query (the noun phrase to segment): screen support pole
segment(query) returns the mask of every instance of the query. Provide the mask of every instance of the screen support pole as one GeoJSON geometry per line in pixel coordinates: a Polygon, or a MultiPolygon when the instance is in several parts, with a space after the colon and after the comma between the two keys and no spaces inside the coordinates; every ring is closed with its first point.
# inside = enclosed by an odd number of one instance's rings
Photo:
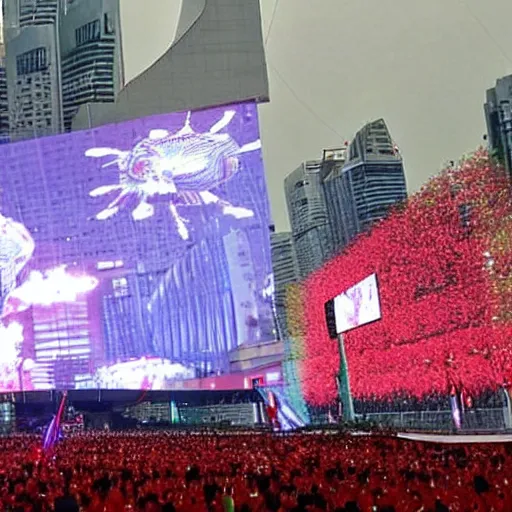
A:
{"type": "Polygon", "coordinates": [[[338,389],[339,397],[343,407],[343,412],[344,420],[350,422],[355,420],[354,407],[350,388],[350,384],[347,360],[345,350],[343,334],[338,334],[337,338],[338,342],[340,363],[338,379],[338,389]]]}

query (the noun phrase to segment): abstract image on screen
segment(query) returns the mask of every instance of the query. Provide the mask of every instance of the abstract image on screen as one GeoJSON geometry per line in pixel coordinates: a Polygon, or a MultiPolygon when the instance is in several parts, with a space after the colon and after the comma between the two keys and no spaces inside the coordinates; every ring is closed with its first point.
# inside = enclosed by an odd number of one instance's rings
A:
{"type": "Polygon", "coordinates": [[[2,192],[0,223],[0,391],[59,389],[170,389],[180,380],[221,374],[229,370],[229,352],[243,343],[259,343],[273,338],[272,294],[268,294],[271,265],[268,227],[271,223],[262,160],[256,104],[249,103],[200,111],[161,115],[60,136],[38,139],[0,147],[0,188],[2,192]]]}
{"type": "Polygon", "coordinates": [[[350,330],[375,321],[381,319],[380,305],[376,275],[372,274],[335,298],[334,303],[336,326],[337,333],[340,334],[350,330]]]}

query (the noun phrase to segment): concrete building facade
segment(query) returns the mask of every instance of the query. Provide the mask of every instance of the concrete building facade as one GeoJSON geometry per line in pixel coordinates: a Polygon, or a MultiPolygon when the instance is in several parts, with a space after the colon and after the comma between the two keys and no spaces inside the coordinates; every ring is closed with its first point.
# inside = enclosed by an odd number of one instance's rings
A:
{"type": "Polygon", "coordinates": [[[390,135],[384,120],[380,119],[363,127],[347,147],[325,150],[321,160],[305,162],[285,179],[285,191],[294,247],[298,264],[300,278],[306,277],[331,257],[342,250],[360,233],[370,228],[374,222],[384,218],[391,207],[407,198],[406,183],[402,159],[390,135]]]}
{"type": "Polygon", "coordinates": [[[120,92],[114,104],[88,104],[83,106],[73,121],[73,129],[82,129],[151,115],[159,113],[199,109],[211,106],[253,100],[260,102],[269,100],[268,79],[261,23],[260,2],[241,0],[187,0],[182,2],[181,11],[175,38],[168,51],[150,67],[126,85],[120,92]]]}
{"type": "Polygon", "coordinates": [[[290,223],[297,259],[300,277],[305,277],[320,266],[329,256],[332,252],[332,245],[329,230],[328,212],[323,188],[323,184],[327,171],[323,166],[321,161],[307,161],[302,164],[285,179],[285,193],[290,223]]]}
{"type": "Polygon", "coordinates": [[[512,179],[512,74],[497,80],[495,87],[488,90],[486,96],[486,101],[484,108],[487,126],[488,138],[490,148],[503,163],[512,179]]]}
{"type": "Polygon", "coordinates": [[[124,82],[122,58],[122,49],[120,39],[121,30],[119,12],[119,0],[89,0],[75,2],[68,7],[63,17],[59,33],[60,50],[61,54],[63,123],[65,131],[71,131],[73,119],[82,105],[90,103],[113,103],[124,82]]]}
{"type": "Polygon", "coordinates": [[[286,307],[286,296],[287,286],[299,280],[299,274],[292,233],[291,232],[271,233],[272,264],[274,275],[274,284],[275,288],[274,297],[274,302],[279,333],[282,339],[286,339],[288,335],[287,330],[286,307]]]}
{"type": "Polygon", "coordinates": [[[340,176],[340,198],[343,203],[344,217],[347,224],[346,231],[350,240],[357,234],[368,230],[373,223],[385,217],[388,213],[390,208],[407,198],[407,188],[402,157],[394,143],[383,119],[379,119],[364,126],[356,135],[349,147],[346,163],[340,176]]]}
{"type": "Polygon", "coordinates": [[[71,129],[72,119],[82,105],[92,101],[98,103],[113,102],[123,83],[121,40],[120,33],[119,0],[22,0],[15,0],[5,3],[6,69],[11,139],[18,140],[55,134],[71,129]]]}
{"type": "Polygon", "coordinates": [[[339,187],[340,179],[346,159],[347,147],[331,149],[323,151],[322,166],[324,170],[323,190],[326,203],[329,228],[329,234],[331,238],[331,255],[341,251],[349,242],[351,238],[349,232],[346,213],[352,204],[350,198],[343,197],[344,191],[339,187]]]}
{"type": "Polygon", "coordinates": [[[23,27],[17,36],[6,40],[6,62],[7,84],[10,132],[11,139],[16,140],[55,134],[61,132],[61,99],[59,86],[60,80],[59,60],[55,37],[55,26],[47,24],[23,27]]]}
{"type": "Polygon", "coordinates": [[[7,92],[7,85],[6,64],[5,59],[4,46],[0,44],[0,116],[0,143],[5,143],[9,141],[9,112],[7,92]]]}

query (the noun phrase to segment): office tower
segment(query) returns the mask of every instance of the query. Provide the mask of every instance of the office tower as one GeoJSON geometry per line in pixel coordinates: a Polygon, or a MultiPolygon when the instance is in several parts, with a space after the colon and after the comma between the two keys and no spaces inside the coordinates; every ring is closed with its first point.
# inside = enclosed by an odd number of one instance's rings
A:
{"type": "Polygon", "coordinates": [[[5,4],[6,68],[11,138],[16,140],[54,134],[71,129],[72,119],[82,105],[93,101],[97,103],[113,102],[123,80],[120,37],[119,0],[79,0],[72,2],[65,0],[14,0],[5,4]]]}
{"type": "Polygon", "coordinates": [[[94,359],[102,354],[97,348],[100,341],[100,326],[98,297],[96,293],[92,298],[81,297],[73,303],[54,305],[50,308],[35,305],[32,312],[33,320],[33,340],[35,371],[33,384],[39,389],[71,389],[77,387],[83,387],[83,382],[90,382],[94,359]]]}
{"type": "Polygon", "coordinates": [[[293,242],[293,237],[291,232],[282,232],[280,233],[271,233],[272,267],[273,265],[275,291],[274,296],[274,301],[279,332],[280,336],[285,340],[287,336],[286,307],[286,291],[288,285],[299,280],[299,274],[293,242]]]}
{"type": "Polygon", "coordinates": [[[331,240],[332,255],[341,251],[349,242],[350,238],[345,220],[347,208],[350,208],[351,202],[346,200],[343,196],[343,190],[340,186],[340,180],[344,164],[346,163],[347,147],[331,149],[324,150],[323,154],[322,165],[325,175],[323,186],[328,215],[329,229],[331,240]]]}
{"type": "Polygon", "coordinates": [[[0,144],[9,141],[9,113],[7,91],[6,60],[5,59],[5,48],[3,36],[3,13],[0,11],[0,144]]]}
{"type": "Polygon", "coordinates": [[[227,364],[227,352],[243,341],[245,326],[242,326],[242,332],[236,332],[239,327],[234,300],[233,285],[229,272],[229,264],[225,249],[223,238],[218,236],[215,225],[211,225],[209,231],[201,242],[190,247],[181,259],[177,260],[161,280],[149,303],[150,315],[152,323],[153,342],[157,354],[174,362],[193,366],[205,373],[225,368],[227,364]]]}
{"type": "Polygon", "coordinates": [[[495,87],[488,90],[486,101],[484,108],[486,119],[489,144],[490,148],[496,156],[505,166],[512,179],[512,74],[511,75],[498,79],[495,87]]]}
{"type": "Polygon", "coordinates": [[[182,364],[191,365],[203,371],[217,371],[227,369],[228,353],[242,344],[260,343],[273,339],[273,318],[270,306],[262,300],[261,293],[254,285],[254,275],[258,273],[257,262],[251,252],[249,234],[250,230],[240,229],[230,231],[223,236],[213,221],[207,228],[203,240],[189,247],[183,257],[175,262],[158,284],[149,304],[152,337],[156,355],[182,364]]]}
{"type": "MultiPolygon", "coordinates": [[[[108,364],[114,363],[144,356],[152,356],[156,354],[149,340],[149,324],[146,320],[145,312],[150,299],[145,280],[152,280],[153,276],[145,273],[138,273],[121,269],[102,272],[103,279],[101,284],[103,329],[105,344],[105,358],[108,364]]],[[[154,286],[150,286],[150,293],[152,293],[154,286]]]]}
{"type": "Polygon", "coordinates": [[[385,217],[391,207],[407,198],[406,182],[402,158],[393,142],[383,118],[364,126],[357,134],[349,146],[347,160],[338,178],[338,197],[341,204],[339,223],[345,223],[344,229],[349,241],[356,235],[369,229],[374,222],[385,217]]]}
{"type": "Polygon", "coordinates": [[[36,25],[21,29],[19,35],[11,39],[6,39],[6,64],[10,135],[12,140],[55,134],[61,131],[61,107],[60,103],[58,53],[55,38],[55,29],[53,25],[36,25]]]}
{"type": "Polygon", "coordinates": [[[5,19],[4,24],[8,29],[12,29],[16,27],[20,29],[22,28],[40,25],[51,25],[55,23],[57,18],[59,7],[59,0],[11,0],[4,2],[4,10],[5,19]]]}
{"type": "Polygon", "coordinates": [[[285,192],[292,235],[296,253],[300,277],[305,277],[323,264],[332,252],[332,248],[328,217],[328,212],[323,187],[323,182],[328,170],[322,165],[322,161],[308,161],[302,164],[285,179],[285,192]]]}
{"type": "Polygon", "coordinates": [[[5,63],[5,58],[3,55],[0,59],[0,143],[4,143],[9,142],[9,112],[7,92],[7,81],[5,63]]]}
{"type": "Polygon", "coordinates": [[[357,133],[348,148],[329,149],[324,151],[322,160],[305,162],[285,179],[285,191],[292,234],[301,278],[305,277],[346,246],[358,234],[370,228],[374,222],[385,217],[391,206],[407,198],[406,183],[402,159],[392,140],[384,121],[380,119],[365,126],[357,133]]]}
{"type": "Polygon", "coordinates": [[[62,18],[59,34],[62,75],[62,104],[64,129],[70,132],[73,119],[79,110],[80,106],[92,103],[113,103],[124,82],[121,50],[119,4],[119,0],[79,0],[69,5],[62,18]]]}
{"type": "Polygon", "coordinates": [[[309,161],[304,163],[287,177],[285,181],[285,191],[292,234],[292,244],[298,267],[298,275],[303,278],[320,266],[335,253],[346,245],[348,239],[345,228],[345,224],[341,222],[344,212],[340,196],[341,192],[338,185],[339,177],[346,160],[346,148],[324,149],[322,159],[317,161],[309,161]]]}

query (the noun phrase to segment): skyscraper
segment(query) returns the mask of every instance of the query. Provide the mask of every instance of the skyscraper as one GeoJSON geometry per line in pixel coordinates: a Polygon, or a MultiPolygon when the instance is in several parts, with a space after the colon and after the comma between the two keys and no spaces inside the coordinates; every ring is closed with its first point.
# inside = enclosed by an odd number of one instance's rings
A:
{"type": "Polygon", "coordinates": [[[21,28],[38,25],[46,25],[56,23],[59,5],[59,0],[16,0],[4,2],[8,29],[13,27],[12,21],[16,20],[16,25],[21,28]]]}
{"type": "MultiPolygon", "coordinates": [[[[9,142],[9,113],[7,91],[6,63],[5,60],[5,49],[2,38],[2,43],[0,43],[0,143],[9,142]]],[[[0,31],[4,30],[0,26],[0,31]]]]}
{"type": "Polygon", "coordinates": [[[155,353],[149,340],[149,324],[146,320],[144,312],[147,308],[153,288],[152,283],[148,283],[151,287],[146,291],[145,281],[157,280],[157,274],[140,273],[132,270],[118,269],[104,272],[109,278],[102,281],[101,288],[103,315],[103,336],[105,347],[105,359],[110,364],[139,357],[141,354],[152,357],[155,353]]]}
{"type": "Polygon", "coordinates": [[[119,0],[82,0],[69,5],[64,14],[59,32],[59,41],[61,54],[63,122],[65,131],[70,131],[73,119],[81,105],[92,103],[113,103],[124,82],[121,50],[119,8],[119,0]]]}
{"type": "Polygon", "coordinates": [[[73,2],[66,0],[14,0],[5,4],[6,68],[11,138],[19,140],[26,138],[55,134],[71,128],[72,119],[81,105],[91,102],[113,102],[123,82],[118,0],[80,0],[73,2]]]}
{"type": "Polygon", "coordinates": [[[72,304],[62,304],[58,308],[53,307],[50,314],[48,308],[37,306],[33,308],[35,361],[37,366],[37,383],[38,389],[70,389],[76,387],[79,381],[91,372],[91,367],[90,363],[92,348],[98,341],[94,324],[98,322],[97,309],[92,306],[85,297],[72,304]]]}
{"type": "Polygon", "coordinates": [[[216,370],[227,367],[227,352],[245,340],[245,316],[242,316],[242,328],[240,333],[233,288],[236,284],[231,279],[228,259],[222,237],[216,236],[216,227],[210,224],[208,236],[199,243],[191,246],[181,259],[177,261],[161,280],[149,303],[152,325],[153,343],[158,354],[176,362],[193,365],[206,371],[216,370]],[[222,297],[221,302],[216,297],[222,297]]]}
{"type": "Polygon", "coordinates": [[[329,231],[331,242],[332,255],[343,249],[351,239],[347,213],[351,211],[352,204],[351,197],[344,197],[345,192],[340,184],[343,167],[346,162],[347,147],[342,148],[324,150],[322,164],[325,175],[323,182],[323,187],[328,215],[329,231]]]}
{"type": "Polygon", "coordinates": [[[1,1],[0,3],[0,143],[8,142],[9,138],[9,116],[7,92],[6,64],[5,57],[5,49],[3,33],[3,11],[1,1]]]}
{"type": "Polygon", "coordinates": [[[338,222],[345,223],[345,230],[349,241],[357,234],[369,229],[374,222],[385,217],[391,207],[407,198],[406,182],[402,158],[394,144],[383,118],[364,126],[356,135],[349,147],[346,164],[337,178],[338,183],[332,186],[337,188],[342,214],[338,222]]]}
{"type": "Polygon", "coordinates": [[[300,278],[305,277],[350,243],[356,235],[370,228],[374,222],[385,217],[391,206],[407,198],[406,183],[402,159],[392,140],[384,121],[380,119],[365,126],[358,132],[348,147],[324,150],[322,160],[305,162],[285,179],[285,192],[300,278]]]}
{"type": "Polygon", "coordinates": [[[486,119],[489,143],[490,148],[503,163],[512,178],[512,74],[511,75],[498,79],[495,87],[488,90],[486,101],[484,108],[486,119]]]}
{"type": "Polygon", "coordinates": [[[40,25],[23,28],[14,39],[6,41],[6,64],[10,135],[13,140],[55,134],[61,131],[61,122],[58,59],[54,35],[55,31],[53,25],[40,25]]]}
{"type": "Polygon", "coordinates": [[[321,265],[332,252],[332,247],[329,229],[328,212],[323,187],[323,182],[328,171],[322,164],[322,161],[308,161],[302,164],[285,179],[285,192],[291,229],[295,248],[300,276],[305,277],[321,265]]]}
{"type": "Polygon", "coordinates": [[[283,338],[287,338],[286,305],[286,291],[288,285],[298,281],[299,275],[292,235],[289,231],[279,233],[271,233],[272,267],[273,265],[275,291],[274,296],[274,300],[279,333],[283,338]]]}

